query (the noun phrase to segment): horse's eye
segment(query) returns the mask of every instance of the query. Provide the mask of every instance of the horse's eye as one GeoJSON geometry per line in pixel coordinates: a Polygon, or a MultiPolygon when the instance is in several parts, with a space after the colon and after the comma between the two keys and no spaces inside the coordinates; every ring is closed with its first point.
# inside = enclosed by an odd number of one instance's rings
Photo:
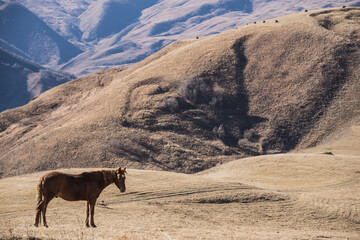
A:
{"type": "Polygon", "coordinates": [[[125,175],[124,174],[120,175],[123,177],[121,178],[125,178],[125,175]]]}

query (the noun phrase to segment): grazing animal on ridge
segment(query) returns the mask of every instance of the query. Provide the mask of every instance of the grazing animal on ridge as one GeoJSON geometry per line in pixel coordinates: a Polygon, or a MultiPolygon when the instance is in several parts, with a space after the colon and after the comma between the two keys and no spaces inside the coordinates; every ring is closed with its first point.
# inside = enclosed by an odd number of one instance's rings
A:
{"type": "Polygon", "coordinates": [[[101,170],[89,172],[84,172],[80,174],[67,174],[55,171],[47,173],[40,178],[37,186],[38,196],[38,201],[36,209],[35,226],[38,227],[41,221],[41,212],[43,217],[43,226],[48,227],[46,219],[46,210],[49,202],[55,197],[59,197],[65,200],[72,201],[77,201],[82,200],[87,201],[86,208],[86,218],[85,222],[87,227],[90,227],[89,222],[89,210],[91,214],[90,222],[92,227],[97,227],[94,223],[94,211],[97,198],[106,187],[113,183],[118,187],[121,192],[126,192],[125,181],[126,166],[125,168],[118,167],[120,168],[113,170],[101,170]]]}

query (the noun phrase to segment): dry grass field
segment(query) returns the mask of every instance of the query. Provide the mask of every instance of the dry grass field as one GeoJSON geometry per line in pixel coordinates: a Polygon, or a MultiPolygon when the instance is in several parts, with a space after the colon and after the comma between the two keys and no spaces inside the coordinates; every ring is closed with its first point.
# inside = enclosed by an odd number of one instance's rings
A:
{"type": "MultiPolygon", "coordinates": [[[[129,169],[127,176],[127,191],[123,194],[113,185],[106,188],[98,200],[95,212],[96,229],[86,229],[85,224],[85,202],[69,202],[56,198],[48,205],[48,219],[49,229],[33,227],[36,186],[37,180],[44,172],[0,179],[0,239],[163,239],[292,239],[312,239],[316,240],[331,239],[360,239],[360,125],[355,125],[347,134],[327,144],[301,152],[296,152],[239,159],[216,167],[200,173],[191,175],[162,171],[141,170],[129,169]]],[[[78,173],[89,169],[61,169],[65,172],[78,173]]]]}

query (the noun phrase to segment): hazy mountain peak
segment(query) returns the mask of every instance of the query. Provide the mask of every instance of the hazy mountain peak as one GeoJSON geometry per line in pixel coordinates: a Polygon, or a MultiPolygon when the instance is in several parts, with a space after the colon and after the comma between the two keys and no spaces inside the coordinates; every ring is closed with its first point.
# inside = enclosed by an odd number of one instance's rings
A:
{"type": "Polygon", "coordinates": [[[54,67],[69,60],[80,53],[81,51],[64,39],[54,31],[44,22],[36,16],[36,15],[20,4],[10,2],[12,3],[3,3],[0,10],[1,17],[0,26],[0,38],[19,49],[33,60],[39,64],[50,66],[54,67]]]}
{"type": "Polygon", "coordinates": [[[73,75],[45,68],[28,60],[17,56],[1,48],[0,49],[0,92],[0,112],[4,110],[21,106],[29,102],[33,98],[38,96],[43,92],[53,87],[67,82],[75,78],[73,75]]]}

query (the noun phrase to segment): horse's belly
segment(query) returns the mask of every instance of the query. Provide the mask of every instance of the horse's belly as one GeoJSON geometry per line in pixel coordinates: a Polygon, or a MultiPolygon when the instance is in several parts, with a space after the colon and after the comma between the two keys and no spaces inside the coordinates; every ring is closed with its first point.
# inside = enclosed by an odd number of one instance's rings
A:
{"type": "Polygon", "coordinates": [[[84,196],[80,196],[82,195],[78,193],[65,194],[67,193],[58,193],[58,195],[57,196],[65,200],[69,201],[73,201],[86,200],[84,196]]]}

